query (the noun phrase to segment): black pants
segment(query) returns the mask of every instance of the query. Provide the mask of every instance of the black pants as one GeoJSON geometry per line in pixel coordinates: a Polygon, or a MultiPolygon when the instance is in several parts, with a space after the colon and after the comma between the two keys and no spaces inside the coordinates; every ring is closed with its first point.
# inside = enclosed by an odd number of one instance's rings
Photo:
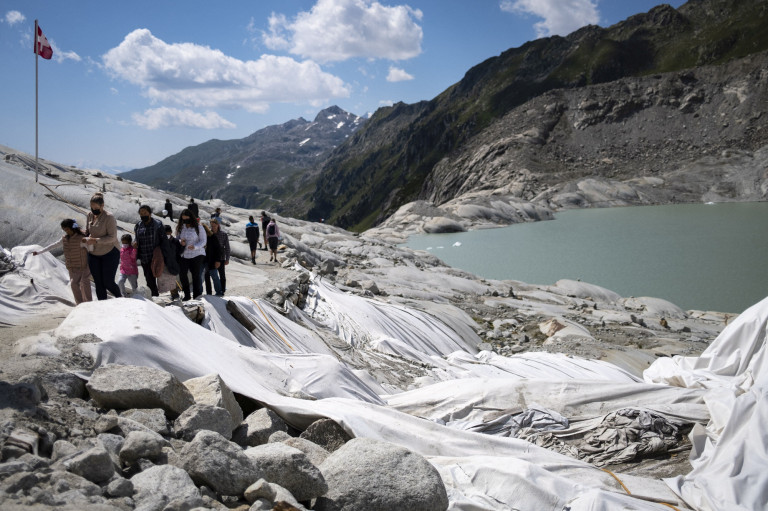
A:
{"type": "Polygon", "coordinates": [[[152,296],[159,296],[157,284],[157,280],[154,276],[152,272],[151,265],[151,261],[145,264],[142,259],[142,268],[144,273],[145,279],[150,290],[152,296]]]}
{"type": "Polygon", "coordinates": [[[205,256],[201,255],[188,259],[182,257],[180,268],[180,277],[184,298],[190,298],[190,287],[189,278],[187,273],[188,271],[192,273],[192,290],[194,298],[198,298],[202,293],[202,277],[201,273],[205,256]]]}
{"type": "Polygon", "coordinates": [[[120,251],[114,247],[111,251],[104,255],[98,256],[89,253],[87,257],[89,269],[94,281],[98,301],[99,300],[107,300],[107,290],[116,297],[122,297],[119,287],[115,281],[115,277],[120,261],[120,251]]]}
{"type": "Polygon", "coordinates": [[[225,266],[225,262],[226,261],[222,260],[218,269],[221,286],[222,293],[226,292],[226,281],[225,266]]]}

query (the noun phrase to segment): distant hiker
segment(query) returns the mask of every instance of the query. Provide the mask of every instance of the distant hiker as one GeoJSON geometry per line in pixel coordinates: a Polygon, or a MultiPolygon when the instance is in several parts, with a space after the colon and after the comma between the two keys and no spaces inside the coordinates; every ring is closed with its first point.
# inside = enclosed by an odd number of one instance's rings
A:
{"type": "Polygon", "coordinates": [[[188,209],[184,209],[180,215],[176,230],[176,235],[182,248],[180,271],[180,279],[184,296],[183,301],[190,300],[190,284],[187,272],[192,272],[192,292],[195,299],[202,295],[202,284],[201,273],[205,256],[206,232],[199,224],[197,217],[188,209]]]}
{"type": "Polygon", "coordinates": [[[268,250],[267,233],[267,226],[271,220],[265,211],[262,211],[260,218],[261,222],[264,242],[264,246],[263,250],[268,250]]]}
{"type": "Polygon", "coordinates": [[[162,293],[170,291],[171,297],[174,300],[179,298],[179,287],[177,283],[177,277],[180,271],[181,253],[182,248],[179,242],[173,235],[173,230],[171,226],[165,224],[164,229],[165,235],[168,239],[168,243],[164,245],[165,250],[163,252],[165,264],[163,273],[158,279],[158,292],[162,293]]]}
{"type": "Polygon", "coordinates": [[[92,294],[90,280],[90,271],[88,265],[87,249],[85,242],[85,234],[74,219],[64,219],[60,225],[64,233],[60,240],[38,251],[34,251],[31,255],[36,256],[42,253],[47,252],[62,245],[64,253],[65,265],[69,273],[70,285],[76,304],[92,301],[92,294]]]}
{"type": "Polygon", "coordinates": [[[252,264],[256,264],[255,260],[257,247],[261,244],[259,240],[259,226],[255,222],[252,214],[249,218],[249,223],[245,227],[245,232],[247,240],[248,240],[251,253],[251,260],[252,264]]]}
{"type": "Polygon", "coordinates": [[[213,231],[203,224],[207,237],[206,247],[205,247],[207,270],[205,274],[205,285],[207,294],[213,294],[212,291],[211,281],[213,281],[213,290],[217,296],[223,296],[218,269],[222,266],[221,261],[223,257],[223,251],[216,236],[213,231]]]}
{"type": "Polygon", "coordinates": [[[104,209],[104,199],[102,194],[97,192],[90,198],[90,206],[91,212],[88,213],[85,232],[87,237],[85,242],[88,246],[88,265],[95,284],[96,293],[98,300],[107,300],[107,290],[116,297],[122,296],[119,288],[115,281],[115,277],[120,261],[119,243],[117,235],[117,223],[113,215],[104,209]]]}
{"type": "Polygon", "coordinates": [[[191,197],[188,205],[187,208],[193,216],[197,219],[199,218],[199,210],[198,206],[195,202],[193,197],[191,197]]]}
{"type": "Polygon", "coordinates": [[[125,234],[121,236],[122,244],[120,250],[120,265],[119,267],[120,277],[118,281],[118,286],[123,296],[126,296],[125,281],[131,282],[132,294],[136,293],[138,289],[138,281],[137,250],[132,244],[132,238],[130,234],[125,234]]]}
{"type": "Polygon", "coordinates": [[[170,218],[171,223],[172,222],[174,221],[173,214],[173,206],[169,198],[167,198],[164,207],[165,215],[164,213],[164,218],[170,218]]]}
{"type": "Polygon", "coordinates": [[[211,229],[218,241],[221,249],[222,258],[218,261],[221,263],[218,269],[219,277],[221,284],[221,290],[222,296],[226,291],[226,273],[225,268],[229,263],[231,253],[228,235],[221,227],[220,222],[215,219],[211,219],[211,229]]]}
{"type": "Polygon", "coordinates": [[[221,208],[217,207],[214,212],[211,216],[211,221],[215,220],[214,219],[218,221],[220,229],[225,232],[224,225],[229,225],[224,222],[224,221],[221,216],[221,208]]]}
{"type": "Polygon", "coordinates": [[[158,267],[158,263],[163,262],[161,245],[165,239],[163,223],[160,220],[152,217],[152,210],[150,206],[146,205],[142,205],[139,209],[140,221],[135,224],[134,231],[136,239],[136,246],[138,250],[138,257],[141,261],[143,272],[152,296],[159,296],[156,278],[162,274],[162,267],[158,267]],[[159,260],[154,260],[154,254],[157,253],[159,260]]]}
{"type": "Polygon", "coordinates": [[[280,231],[278,227],[274,218],[271,218],[269,223],[266,229],[266,235],[270,252],[270,261],[278,262],[277,255],[277,250],[280,237],[280,231]]]}

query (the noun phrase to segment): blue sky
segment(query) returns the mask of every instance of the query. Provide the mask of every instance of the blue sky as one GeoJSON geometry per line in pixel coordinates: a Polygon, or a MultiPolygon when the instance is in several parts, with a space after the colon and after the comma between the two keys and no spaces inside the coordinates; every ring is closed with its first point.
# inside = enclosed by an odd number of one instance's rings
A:
{"type": "MultiPolygon", "coordinates": [[[[369,115],[382,105],[431,99],[454,83],[472,66],[528,41],[555,34],[564,35],[586,24],[608,26],[663,2],[651,0],[297,0],[187,0],[183,2],[134,0],[127,2],[84,0],[0,0],[0,113],[0,144],[35,154],[35,57],[31,47],[35,18],[55,50],[52,61],[39,59],[39,156],[69,165],[108,170],[126,170],[151,165],[185,148],[212,139],[240,139],[263,127],[302,117],[311,121],[319,110],[335,104],[356,115],[369,115]]],[[[678,8],[684,1],[669,1],[678,8]]]]}

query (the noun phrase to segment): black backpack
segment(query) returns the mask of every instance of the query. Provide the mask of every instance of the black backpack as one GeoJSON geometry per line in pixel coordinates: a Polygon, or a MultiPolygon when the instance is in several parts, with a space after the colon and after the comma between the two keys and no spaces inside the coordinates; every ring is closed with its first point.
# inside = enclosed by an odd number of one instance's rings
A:
{"type": "Polygon", "coordinates": [[[268,235],[270,236],[274,236],[275,234],[275,225],[273,224],[271,225],[269,225],[267,231],[268,229],[268,235]]]}

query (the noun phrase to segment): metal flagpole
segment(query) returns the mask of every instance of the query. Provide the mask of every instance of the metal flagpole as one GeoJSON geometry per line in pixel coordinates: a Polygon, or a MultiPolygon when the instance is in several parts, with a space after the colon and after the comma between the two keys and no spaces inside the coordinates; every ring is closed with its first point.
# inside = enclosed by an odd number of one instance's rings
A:
{"type": "Polygon", "coordinates": [[[38,183],[38,59],[39,55],[38,30],[38,19],[35,20],[34,39],[35,63],[35,182],[38,183]]]}

